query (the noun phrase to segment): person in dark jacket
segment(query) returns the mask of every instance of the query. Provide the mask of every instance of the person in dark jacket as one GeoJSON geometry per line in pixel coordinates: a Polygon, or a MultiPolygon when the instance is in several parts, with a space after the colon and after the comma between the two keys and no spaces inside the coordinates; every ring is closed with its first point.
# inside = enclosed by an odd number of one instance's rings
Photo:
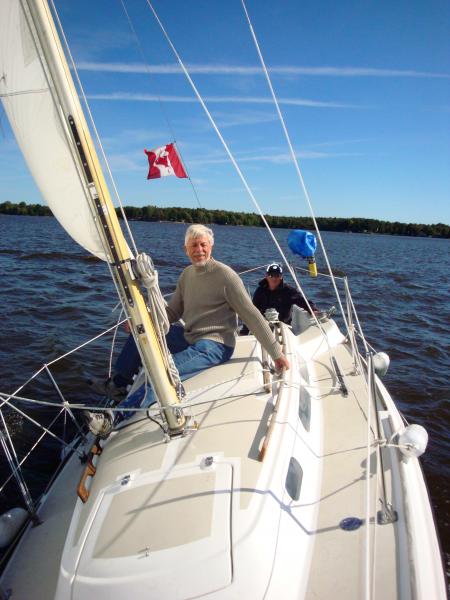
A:
{"type": "MultiPolygon", "coordinates": [[[[296,305],[309,312],[310,311],[302,295],[294,288],[284,283],[282,266],[277,263],[272,263],[267,268],[265,278],[261,280],[253,296],[253,303],[263,315],[267,309],[273,308],[278,312],[279,320],[287,324],[291,324],[292,312],[292,306],[296,305]]],[[[309,301],[311,308],[315,313],[318,310],[314,303],[309,301]]],[[[248,329],[244,326],[241,332],[244,335],[248,334],[248,329]]]]}

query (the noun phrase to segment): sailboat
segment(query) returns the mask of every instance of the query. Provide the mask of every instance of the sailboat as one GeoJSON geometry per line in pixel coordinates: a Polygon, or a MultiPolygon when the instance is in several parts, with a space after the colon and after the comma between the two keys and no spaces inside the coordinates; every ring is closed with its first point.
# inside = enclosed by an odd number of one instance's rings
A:
{"type": "MultiPolygon", "coordinates": [[[[26,513],[0,581],[0,597],[20,600],[107,599],[291,599],[445,598],[445,586],[436,529],[418,457],[426,446],[423,429],[406,425],[381,380],[383,356],[359,350],[356,336],[359,326],[349,290],[346,297],[345,335],[327,314],[321,320],[298,314],[290,328],[273,317],[272,327],[292,368],[277,374],[254,335],[238,337],[232,359],[184,381],[184,393],[174,379],[156,313],[148,308],[138,274],[133,268],[134,255],[121,231],[61,41],[62,32],[45,0],[2,0],[0,7],[0,91],[4,108],[34,179],[59,222],[82,247],[107,262],[142,358],[143,370],[130,391],[130,395],[148,380],[158,401],[154,408],[138,411],[103,440],[81,431],[70,446],[58,475],[36,505],[30,499],[6,434],[0,439],[24,494],[26,513]]],[[[14,396],[2,397],[2,404],[13,402],[14,396]]]]}

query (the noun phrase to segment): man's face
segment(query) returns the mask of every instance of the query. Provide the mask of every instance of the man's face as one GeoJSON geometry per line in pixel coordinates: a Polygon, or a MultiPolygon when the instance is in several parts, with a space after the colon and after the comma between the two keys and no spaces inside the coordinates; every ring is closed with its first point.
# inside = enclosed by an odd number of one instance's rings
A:
{"type": "Polygon", "coordinates": [[[187,255],[191,261],[193,265],[198,266],[204,266],[211,256],[212,250],[212,244],[207,236],[202,236],[198,237],[189,239],[185,247],[185,251],[187,255]]]}
{"type": "Polygon", "coordinates": [[[277,274],[271,274],[273,275],[268,275],[266,276],[266,280],[268,284],[270,290],[273,291],[279,286],[282,280],[281,276],[277,274]]]}

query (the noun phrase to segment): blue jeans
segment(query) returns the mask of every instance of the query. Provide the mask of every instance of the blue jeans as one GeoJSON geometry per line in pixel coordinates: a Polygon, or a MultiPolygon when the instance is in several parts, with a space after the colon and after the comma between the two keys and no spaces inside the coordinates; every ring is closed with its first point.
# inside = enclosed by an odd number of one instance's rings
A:
{"type": "MultiPolygon", "coordinates": [[[[209,339],[202,339],[191,345],[185,340],[183,327],[179,325],[172,325],[166,337],[167,344],[179,373],[181,381],[185,380],[206,369],[223,363],[231,358],[234,348],[209,339]]],[[[115,364],[115,375],[112,379],[116,385],[126,385],[131,382],[134,374],[138,372],[141,362],[133,337],[130,335],[115,364]]],[[[144,402],[144,385],[119,405],[125,408],[140,406],[148,406],[154,402],[152,391],[148,391],[144,402]]],[[[132,413],[125,413],[124,417],[131,416],[132,413]]]]}

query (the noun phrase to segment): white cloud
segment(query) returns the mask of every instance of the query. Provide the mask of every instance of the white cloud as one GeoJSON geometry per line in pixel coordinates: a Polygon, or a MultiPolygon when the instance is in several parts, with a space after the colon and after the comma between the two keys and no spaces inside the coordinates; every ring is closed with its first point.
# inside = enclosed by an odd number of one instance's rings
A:
{"type": "MultiPolygon", "coordinates": [[[[116,101],[151,102],[198,103],[197,97],[191,96],[159,96],[151,94],[120,92],[105,94],[89,94],[87,97],[91,100],[116,101]]],[[[278,98],[279,103],[285,105],[302,106],[318,108],[368,108],[360,105],[353,105],[334,102],[327,102],[295,98],[278,98]]],[[[226,103],[255,104],[268,104],[273,105],[273,98],[265,97],[225,96],[207,96],[202,99],[208,103],[226,103]]]]}
{"type": "Polygon", "coordinates": [[[150,129],[125,129],[114,134],[114,136],[102,136],[102,142],[105,147],[113,148],[118,146],[122,147],[131,143],[135,146],[138,144],[142,145],[142,151],[145,145],[150,143],[149,140],[165,140],[168,136],[168,130],[159,129],[152,130],[150,129]]]}
{"type": "MultiPolygon", "coordinates": [[[[366,67],[333,67],[329,66],[315,67],[289,66],[279,66],[268,69],[271,74],[295,76],[369,77],[391,77],[420,78],[450,78],[450,74],[446,73],[427,72],[410,69],[385,69],[366,67]]],[[[164,75],[182,74],[181,67],[177,64],[148,65],[140,63],[113,63],[91,62],[81,62],[76,65],[79,70],[100,72],[129,73],[147,73],[164,75]]],[[[215,64],[206,65],[196,64],[189,64],[185,66],[190,74],[247,76],[252,75],[262,75],[262,68],[258,66],[246,66],[215,64]]]]}
{"type": "Polygon", "coordinates": [[[219,123],[221,128],[225,128],[239,126],[251,125],[270,122],[277,121],[278,117],[275,112],[270,113],[256,110],[250,110],[252,111],[247,111],[227,113],[215,112],[214,114],[215,120],[219,123]]]}
{"type": "MultiPolygon", "coordinates": [[[[291,154],[287,152],[275,152],[268,150],[267,152],[251,155],[236,155],[235,158],[238,163],[267,162],[275,164],[284,164],[292,162],[291,154]]],[[[330,153],[310,151],[300,151],[295,154],[298,159],[316,159],[335,158],[355,156],[361,156],[361,153],[330,153]]],[[[229,158],[224,155],[221,157],[207,157],[194,159],[189,161],[189,165],[200,165],[225,164],[230,162],[229,158]]]]}
{"type": "Polygon", "coordinates": [[[116,172],[119,171],[145,171],[147,165],[144,159],[140,161],[136,159],[131,155],[127,154],[110,154],[108,157],[108,162],[112,170],[116,172]]]}

